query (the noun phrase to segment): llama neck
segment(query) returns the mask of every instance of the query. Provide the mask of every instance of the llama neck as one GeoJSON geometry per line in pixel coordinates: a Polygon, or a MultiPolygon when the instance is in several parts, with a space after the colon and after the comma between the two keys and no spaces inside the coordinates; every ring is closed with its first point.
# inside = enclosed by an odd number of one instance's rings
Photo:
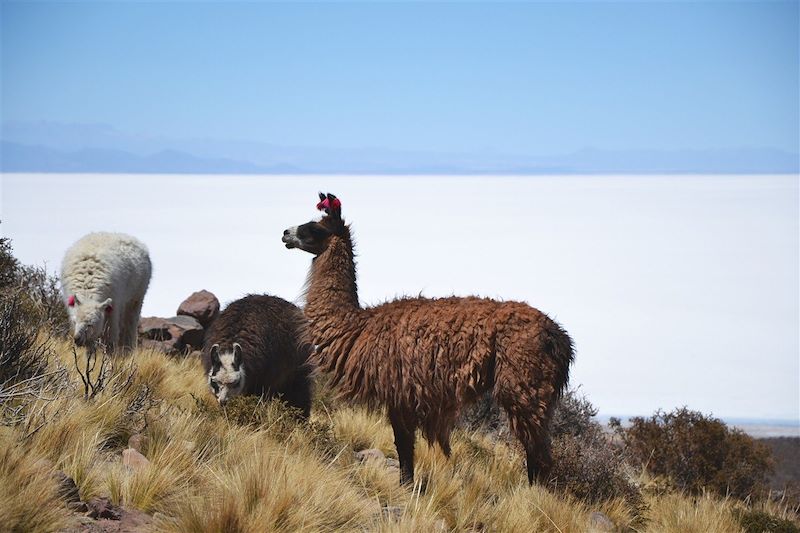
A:
{"type": "Polygon", "coordinates": [[[315,258],[312,263],[308,291],[307,290],[305,313],[312,326],[312,331],[322,321],[329,323],[335,319],[345,320],[345,316],[350,320],[361,311],[358,299],[354,256],[352,243],[348,234],[342,237],[332,237],[327,250],[315,258]]]}

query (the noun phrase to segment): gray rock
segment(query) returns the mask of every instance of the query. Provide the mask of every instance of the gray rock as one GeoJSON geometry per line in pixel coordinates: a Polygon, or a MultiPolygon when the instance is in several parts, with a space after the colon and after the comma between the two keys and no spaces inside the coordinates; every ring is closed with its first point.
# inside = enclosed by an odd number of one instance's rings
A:
{"type": "Polygon", "coordinates": [[[212,292],[202,290],[194,293],[181,303],[176,313],[178,315],[185,315],[195,318],[206,330],[214,320],[219,316],[220,308],[220,302],[212,292]]]}
{"type": "Polygon", "coordinates": [[[589,533],[602,533],[615,531],[616,527],[609,517],[603,513],[599,512],[591,512],[589,519],[589,533]]]}
{"type": "Polygon", "coordinates": [[[33,466],[37,469],[40,470],[49,472],[55,469],[54,463],[48,459],[44,458],[39,458],[41,459],[36,460],[33,466]]]}
{"type": "Polygon", "coordinates": [[[399,469],[400,465],[399,460],[392,458],[386,458],[385,463],[388,468],[395,468],[399,469]]]}
{"type": "Polygon", "coordinates": [[[394,521],[400,521],[405,511],[403,507],[397,506],[389,506],[381,508],[382,516],[389,520],[394,521]]]}
{"type": "Polygon", "coordinates": [[[354,458],[358,461],[363,463],[369,460],[379,460],[381,461],[385,459],[385,456],[381,450],[377,449],[366,449],[354,453],[354,458]]]}

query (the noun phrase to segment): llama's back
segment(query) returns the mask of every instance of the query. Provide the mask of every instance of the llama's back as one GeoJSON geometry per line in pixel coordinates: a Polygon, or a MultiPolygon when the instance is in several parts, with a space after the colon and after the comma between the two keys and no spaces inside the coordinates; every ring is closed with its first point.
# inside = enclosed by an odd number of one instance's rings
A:
{"type": "Polygon", "coordinates": [[[353,342],[340,384],[350,396],[414,412],[429,440],[445,440],[460,410],[494,387],[498,373],[503,377],[510,371],[515,371],[518,378],[514,383],[502,382],[505,388],[536,390],[547,380],[559,395],[565,384],[569,365],[572,359],[571,341],[559,326],[543,313],[526,304],[471,297],[461,298],[452,297],[439,299],[409,298],[398,300],[365,310],[364,329],[353,342]]]}
{"type": "Polygon", "coordinates": [[[246,394],[259,394],[267,388],[278,389],[289,386],[297,374],[308,375],[309,371],[306,362],[311,347],[303,341],[305,321],[302,311],[293,304],[275,296],[265,295],[248,295],[229,304],[212,324],[204,341],[203,360],[206,373],[211,369],[210,347],[218,343],[221,350],[231,350],[234,341],[242,346],[243,362],[247,376],[246,383],[246,394]]]}
{"type": "MultiPolygon", "coordinates": [[[[152,271],[152,267],[147,248],[139,239],[121,233],[97,232],[88,234],[77,241],[66,251],[61,267],[61,280],[66,293],[72,294],[83,291],[91,293],[103,294],[122,293],[141,300],[148,287],[152,271]]],[[[114,294],[119,298],[121,294],[114,294]]]]}

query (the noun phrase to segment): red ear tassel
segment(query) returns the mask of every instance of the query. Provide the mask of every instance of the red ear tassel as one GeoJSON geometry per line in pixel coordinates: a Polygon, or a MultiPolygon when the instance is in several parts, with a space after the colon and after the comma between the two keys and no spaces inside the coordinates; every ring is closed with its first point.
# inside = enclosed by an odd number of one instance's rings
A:
{"type": "MultiPolygon", "coordinates": [[[[331,208],[331,206],[328,197],[319,202],[315,207],[319,210],[327,210],[331,208]]],[[[335,209],[341,209],[341,203],[338,198],[334,198],[332,207],[335,209]]]]}
{"type": "Polygon", "coordinates": [[[75,297],[74,295],[70,295],[68,299],[68,306],[73,307],[75,304],[75,297]]]}

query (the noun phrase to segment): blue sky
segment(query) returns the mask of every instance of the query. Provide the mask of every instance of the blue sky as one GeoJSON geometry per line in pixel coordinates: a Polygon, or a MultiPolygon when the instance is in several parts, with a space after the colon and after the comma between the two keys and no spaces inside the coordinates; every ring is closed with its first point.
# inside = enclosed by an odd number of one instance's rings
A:
{"type": "Polygon", "coordinates": [[[546,3],[401,3],[345,4],[199,3],[19,3],[2,2],[2,120],[108,124],[127,132],[182,138],[244,139],[284,145],[538,155],[562,154],[588,147],[613,150],[659,149],[771,148],[795,152],[798,145],[798,2],[546,3]]]}

